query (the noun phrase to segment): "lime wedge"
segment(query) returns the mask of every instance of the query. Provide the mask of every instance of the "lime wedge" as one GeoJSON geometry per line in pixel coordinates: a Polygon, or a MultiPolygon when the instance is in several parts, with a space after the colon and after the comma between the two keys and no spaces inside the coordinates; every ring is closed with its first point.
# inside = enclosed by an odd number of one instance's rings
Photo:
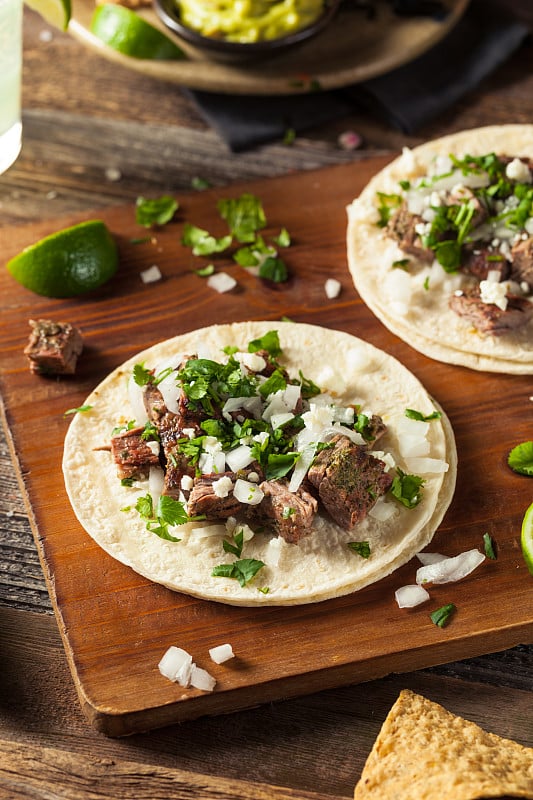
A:
{"type": "Polygon", "coordinates": [[[111,234],[104,223],[99,220],[90,220],[52,234],[29,246],[7,263],[7,269],[16,280],[26,288],[40,295],[57,298],[76,296],[92,290],[107,282],[116,272],[118,261],[117,246],[111,234]]]}
{"type": "Polygon", "coordinates": [[[37,12],[50,24],[60,29],[66,30],[71,16],[71,4],[70,0],[24,0],[29,8],[37,12]]]}
{"type": "Polygon", "coordinates": [[[521,545],[523,556],[529,571],[533,576],[533,502],[526,511],[523,519],[521,531],[521,545]]]}
{"type": "Polygon", "coordinates": [[[106,45],[125,55],[140,59],[184,59],[185,55],[182,50],[160,31],[134,12],[123,6],[112,4],[105,4],[97,6],[92,18],[90,28],[91,32],[106,45]]]}

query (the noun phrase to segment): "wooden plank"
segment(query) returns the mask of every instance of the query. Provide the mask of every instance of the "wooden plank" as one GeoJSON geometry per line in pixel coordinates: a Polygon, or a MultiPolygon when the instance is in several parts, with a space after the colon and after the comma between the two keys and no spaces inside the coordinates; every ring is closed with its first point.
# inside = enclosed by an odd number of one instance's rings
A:
{"type": "MultiPolygon", "coordinates": [[[[28,497],[30,516],[82,706],[92,723],[107,734],[118,735],[287,697],[494,651],[532,640],[532,583],[520,554],[518,535],[523,510],[529,503],[527,481],[505,468],[505,454],[513,444],[528,437],[526,413],[531,392],[530,378],[478,373],[430,361],[390,334],[358,299],[347,273],[344,241],[346,224],[345,206],[385,161],[381,159],[205,192],[183,196],[179,219],[157,234],[154,242],[133,246],[131,238],[139,235],[131,205],[99,211],[117,238],[122,256],[118,276],[91,297],[60,301],[35,297],[2,273],[0,287],[8,301],[0,331],[5,370],[1,381],[6,411],[28,497]],[[109,558],[81,530],[66,500],[60,473],[65,409],[78,405],[110,369],[149,344],[203,324],[252,318],[274,320],[281,316],[347,330],[390,352],[410,367],[447,411],[457,434],[460,457],[458,491],[434,543],[437,548],[451,554],[480,545],[487,530],[497,541],[499,558],[459,585],[435,588],[434,603],[455,602],[459,609],[454,624],[440,630],[429,623],[427,609],[400,613],[393,600],[394,588],[413,579],[413,565],[351,597],[290,609],[234,609],[185,597],[149,583],[109,558]],[[242,188],[260,195],[273,233],[285,224],[293,235],[294,245],[286,256],[293,275],[287,285],[269,286],[239,270],[239,290],[222,296],[211,293],[193,271],[198,262],[178,242],[184,219],[221,233],[215,201],[222,196],[236,196],[242,188]],[[39,315],[67,319],[82,327],[88,344],[76,378],[62,381],[35,378],[28,371],[21,352],[27,337],[26,320],[39,315]],[[160,657],[169,644],[181,644],[219,680],[214,694],[184,691],[161,678],[156,667],[160,657]],[[213,669],[206,657],[208,648],[218,641],[221,628],[239,656],[234,666],[213,669]],[[143,285],[138,273],[156,262],[165,276],[159,284],[143,285]],[[324,284],[327,277],[339,277],[344,290],[334,302],[325,299],[324,284]],[[499,424],[504,407],[506,426],[499,424]]],[[[82,217],[76,216],[2,231],[2,250],[6,258],[37,238],[82,217]]]]}

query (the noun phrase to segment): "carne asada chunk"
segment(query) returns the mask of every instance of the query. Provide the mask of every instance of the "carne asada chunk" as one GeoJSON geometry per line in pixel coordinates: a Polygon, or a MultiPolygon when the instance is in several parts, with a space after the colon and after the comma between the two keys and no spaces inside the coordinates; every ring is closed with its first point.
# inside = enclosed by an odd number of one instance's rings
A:
{"type": "Polygon", "coordinates": [[[391,217],[387,225],[386,231],[389,236],[396,240],[400,249],[407,254],[412,255],[424,262],[428,263],[432,263],[434,259],[434,254],[431,249],[424,247],[420,235],[417,231],[417,226],[425,223],[421,216],[411,213],[408,208],[405,201],[391,217]]]}
{"type": "Polygon", "coordinates": [[[243,509],[242,503],[233,496],[233,486],[225,491],[217,493],[215,485],[220,480],[229,479],[233,485],[238,476],[232,472],[223,473],[213,473],[201,475],[195,479],[188,500],[187,509],[190,517],[202,516],[209,520],[226,519],[232,516],[237,516],[243,509]]]}
{"type": "Polygon", "coordinates": [[[127,479],[132,478],[138,480],[148,478],[150,467],[159,465],[159,459],[143,438],[144,428],[142,426],[118,433],[111,437],[111,452],[118,468],[117,472],[119,479],[127,479]]]}
{"type": "Polygon", "coordinates": [[[499,280],[503,281],[509,278],[510,272],[510,265],[506,258],[501,254],[486,246],[479,246],[473,247],[469,245],[463,248],[461,264],[461,271],[474,276],[480,281],[487,279],[489,272],[499,272],[499,280]]]}
{"type": "Polygon", "coordinates": [[[308,473],[308,480],[318,491],[319,497],[325,507],[336,522],[345,529],[351,529],[364,519],[379,497],[386,493],[392,484],[392,477],[385,470],[384,462],[367,452],[367,447],[355,444],[346,436],[339,434],[330,439],[332,447],[322,450],[316,457],[308,473]]]}
{"type": "Polygon", "coordinates": [[[283,480],[261,482],[260,488],[264,495],[262,501],[253,513],[265,519],[280,537],[289,543],[298,543],[302,537],[310,533],[318,506],[316,498],[301,486],[294,492],[289,491],[287,481],[283,480]]]}
{"type": "Polygon", "coordinates": [[[505,310],[494,304],[483,302],[478,290],[471,290],[458,294],[454,294],[449,301],[450,308],[459,316],[469,321],[476,330],[484,334],[500,335],[525,325],[533,317],[533,305],[525,298],[514,295],[507,295],[508,304],[505,310]]]}
{"type": "Polygon", "coordinates": [[[69,323],[52,321],[47,319],[30,320],[31,331],[28,344],[23,351],[29,361],[31,373],[50,375],[71,375],[75,373],[78,358],[83,348],[83,343],[81,331],[69,323]]]}
{"type": "Polygon", "coordinates": [[[372,415],[368,420],[364,430],[363,436],[369,447],[372,446],[387,432],[387,425],[379,415],[372,415]]]}
{"type": "Polygon", "coordinates": [[[533,237],[529,237],[516,243],[511,250],[512,263],[511,274],[511,278],[518,283],[526,282],[531,290],[533,290],[533,237]]]}

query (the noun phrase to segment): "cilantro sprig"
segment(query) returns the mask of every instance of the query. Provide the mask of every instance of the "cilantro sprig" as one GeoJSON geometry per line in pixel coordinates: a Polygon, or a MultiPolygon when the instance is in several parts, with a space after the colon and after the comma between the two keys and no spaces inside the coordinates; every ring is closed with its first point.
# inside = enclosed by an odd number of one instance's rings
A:
{"type": "Polygon", "coordinates": [[[510,468],[517,473],[529,476],[533,476],[533,441],[526,441],[517,445],[509,452],[507,461],[510,468]]]}
{"type": "Polygon", "coordinates": [[[404,473],[401,468],[398,467],[390,490],[392,495],[403,505],[410,510],[415,507],[421,502],[422,496],[422,488],[425,480],[418,476],[404,473]]]}
{"type": "Polygon", "coordinates": [[[242,588],[249,583],[255,576],[265,565],[262,561],[255,559],[241,559],[229,564],[222,564],[215,567],[212,572],[212,577],[224,577],[237,580],[242,588]]]}
{"type": "Polygon", "coordinates": [[[146,495],[139,497],[135,505],[135,509],[146,523],[147,530],[168,541],[177,542],[182,541],[170,534],[169,527],[182,525],[194,519],[189,517],[186,511],[183,503],[169,496],[160,495],[155,510],[152,495],[148,492],[146,495]]]}
{"type": "Polygon", "coordinates": [[[147,199],[143,197],[138,197],[136,201],[136,207],[135,211],[137,224],[147,227],[160,226],[164,225],[171,221],[179,207],[178,202],[171,196],[164,195],[158,198],[152,199],[147,199]]]}

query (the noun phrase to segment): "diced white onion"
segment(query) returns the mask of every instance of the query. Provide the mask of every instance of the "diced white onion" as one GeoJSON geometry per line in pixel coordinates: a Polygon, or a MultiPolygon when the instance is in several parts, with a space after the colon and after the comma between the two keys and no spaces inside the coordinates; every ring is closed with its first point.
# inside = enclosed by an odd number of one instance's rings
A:
{"type": "Polygon", "coordinates": [[[189,475],[183,475],[180,482],[180,488],[184,491],[189,491],[193,488],[194,482],[193,478],[189,475]]]}
{"type": "Polygon", "coordinates": [[[224,272],[219,272],[210,276],[207,281],[207,285],[211,288],[220,293],[227,292],[231,290],[237,285],[237,281],[230,275],[224,272]]]}
{"type": "Polygon", "coordinates": [[[164,487],[164,473],[160,466],[151,466],[149,472],[148,489],[151,496],[154,507],[156,506],[164,487]]]}
{"type": "Polygon", "coordinates": [[[213,691],[216,684],[216,679],[205,670],[193,664],[191,671],[189,684],[195,688],[205,691],[213,691]]]}
{"type": "Polygon", "coordinates": [[[212,660],[217,664],[221,664],[230,659],[234,657],[234,653],[231,644],[226,643],[209,649],[209,654],[212,660]]]}
{"type": "Polygon", "coordinates": [[[414,607],[422,603],[427,601],[430,597],[429,593],[422,587],[418,585],[406,585],[396,590],[395,595],[396,602],[400,608],[409,608],[414,607]]]}
{"type": "Polygon", "coordinates": [[[152,265],[151,267],[141,272],[140,275],[142,282],[146,284],[159,281],[162,277],[162,273],[157,265],[152,265]]]}
{"type": "Polygon", "coordinates": [[[181,395],[181,390],[176,381],[177,371],[174,370],[158,383],[158,388],[162,395],[165,404],[169,411],[176,413],[180,412],[178,402],[181,395]]]}
{"type": "Polygon", "coordinates": [[[270,424],[274,430],[280,427],[288,422],[294,418],[294,415],[290,412],[281,413],[273,414],[270,419],[270,424]]]}
{"type": "Polygon", "coordinates": [[[324,287],[325,293],[328,299],[333,299],[337,297],[340,293],[341,289],[341,284],[338,280],[330,278],[326,280],[324,287]]]}
{"type": "Polygon", "coordinates": [[[399,444],[400,453],[405,458],[409,458],[428,455],[430,451],[430,442],[425,437],[413,436],[408,436],[400,439],[399,444]]]}
{"type": "Polygon", "coordinates": [[[303,448],[293,470],[289,483],[288,488],[290,492],[296,492],[300,486],[306,475],[308,470],[312,463],[317,449],[318,443],[316,442],[312,442],[303,448]]]}
{"type": "Polygon", "coordinates": [[[430,423],[425,421],[413,419],[406,416],[400,416],[395,424],[395,429],[401,441],[401,437],[409,437],[426,438],[429,431],[430,423]]]}
{"type": "Polygon", "coordinates": [[[265,551],[265,555],[264,557],[266,564],[271,567],[278,567],[281,554],[282,543],[283,541],[281,537],[273,537],[269,542],[265,551]]]}
{"type": "Polygon", "coordinates": [[[397,513],[397,507],[392,503],[386,501],[381,497],[370,510],[368,513],[370,517],[380,522],[383,522],[388,520],[397,513]]]}
{"type": "Polygon", "coordinates": [[[260,503],[264,496],[262,490],[255,484],[242,479],[239,479],[235,482],[233,496],[242,503],[250,505],[256,505],[260,503]]]}
{"type": "Polygon", "coordinates": [[[417,570],[416,577],[417,584],[423,584],[427,583],[440,584],[457,581],[465,577],[485,560],[485,556],[477,549],[472,549],[456,556],[445,559],[438,562],[421,567],[417,570]]]}
{"type": "Polygon", "coordinates": [[[128,396],[135,420],[138,425],[144,425],[148,420],[148,416],[144,405],[143,394],[143,388],[135,383],[132,376],[128,381],[127,387],[128,389],[128,396]]]}
{"type": "Polygon", "coordinates": [[[224,473],[226,462],[224,453],[221,449],[220,451],[210,452],[204,452],[200,454],[198,465],[202,474],[213,474],[224,473]]]}
{"type": "Polygon", "coordinates": [[[153,455],[158,456],[160,451],[160,443],[157,441],[146,441],[146,446],[150,449],[153,454],[153,455]]]}
{"type": "Polygon", "coordinates": [[[447,472],[449,468],[448,463],[442,459],[431,458],[427,457],[414,457],[405,460],[405,462],[408,469],[415,474],[441,474],[447,472]]]}
{"type": "Polygon", "coordinates": [[[445,560],[450,557],[439,553],[420,552],[416,554],[421,564],[425,566],[431,564],[437,563],[445,560]]]}
{"type": "Polygon", "coordinates": [[[210,525],[206,526],[200,526],[192,529],[189,534],[189,542],[198,541],[216,536],[221,537],[225,535],[226,531],[225,526],[221,525],[210,525]]]}
{"type": "Polygon", "coordinates": [[[246,467],[254,461],[254,458],[252,454],[252,449],[247,445],[240,445],[225,453],[225,461],[231,471],[236,472],[246,467]]]}
{"type": "Polygon", "coordinates": [[[213,482],[212,487],[215,495],[220,498],[224,498],[228,496],[233,486],[232,479],[228,476],[224,476],[219,479],[213,482]]]}
{"type": "Polygon", "coordinates": [[[162,675],[172,681],[177,682],[186,687],[189,683],[192,665],[192,656],[186,651],[175,646],[170,646],[163,656],[158,665],[159,670],[162,675]]]}

